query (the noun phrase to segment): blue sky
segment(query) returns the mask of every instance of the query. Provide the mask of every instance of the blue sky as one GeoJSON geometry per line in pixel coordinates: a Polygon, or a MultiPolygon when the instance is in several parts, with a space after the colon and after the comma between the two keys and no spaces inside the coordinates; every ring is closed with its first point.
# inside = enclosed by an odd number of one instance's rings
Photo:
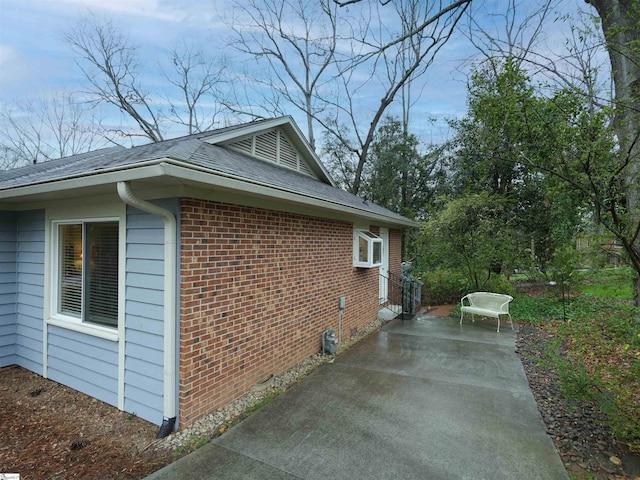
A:
{"type": "Polygon", "coordinates": [[[215,43],[217,31],[222,26],[216,16],[216,2],[211,0],[0,0],[0,93],[2,101],[24,94],[45,93],[69,86],[74,87],[81,80],[72,53],[63,40],[64,33],[70,29],[85,15],[92,12],[113,20],[114,24],[130,37],[132,44],[140,45],[145,68],[151,68],[176,43],[186,36],[197,38],[205,45],[215,43]]]}
{"type": "MultiPolygon", "coordinates": [[[[149,77],[150,85],[160,85],[162,80],[157,74],[158,66],[167,60],[167,53],[177,44],[185,39],[203,47],[206,51],[214,55],[225,52],[233,62],[242,62],[242,58],[227,45],[232,33],[222,19],[230,10],[230,2],[223,0],[0,0],[0,105],[11,105],[18,99],[37,96],[44,97],[59,95],[63,91],[73,91],[81,88],[82,79],[71,52],[61,36],[89,12],[108,18],[139,47],[142,71],[155,73],[149,77]]],[[[422,142],[439,142],[448,135],[445,118],[461,117],[466,109],[466,78],[474,51],[462,35],[456,34],[440,52],[434,63],[414,88],[414,97],[421,95],[413,109],[414,129],[422,142]]],[[[474,0],[473,16],[488,29],[503,29],[501,18],[491,14],[502,10],[508,0],[474,0]]],[[[538,47],[541,51],[560,48],[569,29],[569,22],[556,20],[559,14],[551,16],[538,47]]],[[[574,13],[579,8],[588,8],[582,0],[562,0],[561,5],[562,13],[574,13]]],[[[363,97],[363,112],[372,107],[365,102],[375,102],[376,97],[374,93],[370,99],[363,97]]],[[[300,114],[292,108],[290,112],[302,126],[303,120],[300,114]]],[[[522,1],[524,15],[527,3],[531,5],[535,0],[522,1]]],[[[398,109],[391,109],[391,113],[398,113],[398,109]]],[[[174,136],[182,133],[176,130],[174,136]]]]}

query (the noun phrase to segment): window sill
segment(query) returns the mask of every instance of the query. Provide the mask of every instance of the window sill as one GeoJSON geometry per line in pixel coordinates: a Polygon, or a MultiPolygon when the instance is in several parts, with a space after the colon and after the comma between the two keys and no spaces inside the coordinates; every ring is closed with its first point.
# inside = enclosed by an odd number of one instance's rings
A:
{"type": "Polygon", "coordinates": [[[78,321],[56,318],[48,318],[47,324],[89,335],[95,336],[107,340],[117,342],[119,338],[118,330],[113,328],[98,326],[100,325],[89,324],[78,321]]]}

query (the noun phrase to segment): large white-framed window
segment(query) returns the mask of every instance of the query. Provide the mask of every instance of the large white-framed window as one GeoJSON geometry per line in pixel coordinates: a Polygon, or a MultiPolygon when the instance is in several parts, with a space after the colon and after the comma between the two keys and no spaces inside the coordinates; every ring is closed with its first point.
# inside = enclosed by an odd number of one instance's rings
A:
{"type": "Polygon", "coordinates": [[[123,299],[125,224],[124,208],[120,207],[96,206],[97,207],[58,208],[47,211],[47,249],[45,257],[48,266],[45,281],[47,296],[45,315],[48,323],[113,340],[118,340],[123,316],[123,299]]]}
{"type": "Polygon", "coordinates": [[[116,217],[52,220],[50,233],[51,243],[50,257],[52,261],[51,278],[50,315],[52,319],[74,325],[84,325],[117,330],[119,317],[120,241],[120,219],[116,217]]]}
{"type": "Polygon", "coordinates": [[[364,268],[370,268],[382,266],[383,254],[383,240],[378,236],[368,230],[360,229],[356,229],[354,232],[354,266],[364,268]]]}

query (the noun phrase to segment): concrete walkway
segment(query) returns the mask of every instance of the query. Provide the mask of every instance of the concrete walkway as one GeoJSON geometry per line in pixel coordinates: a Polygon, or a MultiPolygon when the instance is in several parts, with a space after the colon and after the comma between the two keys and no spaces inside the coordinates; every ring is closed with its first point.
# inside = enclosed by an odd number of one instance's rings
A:
{"type": "Polygon", "coordinates": [[[507,325],[499,334],[495,330],[495,320],[466,321],[462,327],[452,318],[419,315],[414,321],[396,320],[338,357],[333,364],[324,365],[259,411],[204,447],[148,477],[155,480],[198,479],[443,479],[495,480],[504,479],[569,479],[560,458],[545,430],[520,362],[514,351],[516,336],[507,325]]]}

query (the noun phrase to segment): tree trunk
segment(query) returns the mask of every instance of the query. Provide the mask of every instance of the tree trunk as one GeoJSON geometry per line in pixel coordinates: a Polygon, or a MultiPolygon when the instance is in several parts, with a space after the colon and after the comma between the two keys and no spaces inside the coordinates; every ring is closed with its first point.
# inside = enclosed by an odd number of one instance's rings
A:
{"type": "MultiPolygon", "coordinates": [[[[610,59],[615,90],[615,127],[620,145],[620,153],[629,163],[625,173],[627,206],[630,214],[629,222],[632,242],[631,249],[635,252],[640,251],[640,241],[637,235],[637,228],[640,224],[640,111],[637,107],[640,103],[640,0],[587,0],[597,11],[601,19],[610,59]]],[[[634,265],[637,275],[634,281],[634,294],[636,306],[640,306],[640,270],[634,265]]]]}

